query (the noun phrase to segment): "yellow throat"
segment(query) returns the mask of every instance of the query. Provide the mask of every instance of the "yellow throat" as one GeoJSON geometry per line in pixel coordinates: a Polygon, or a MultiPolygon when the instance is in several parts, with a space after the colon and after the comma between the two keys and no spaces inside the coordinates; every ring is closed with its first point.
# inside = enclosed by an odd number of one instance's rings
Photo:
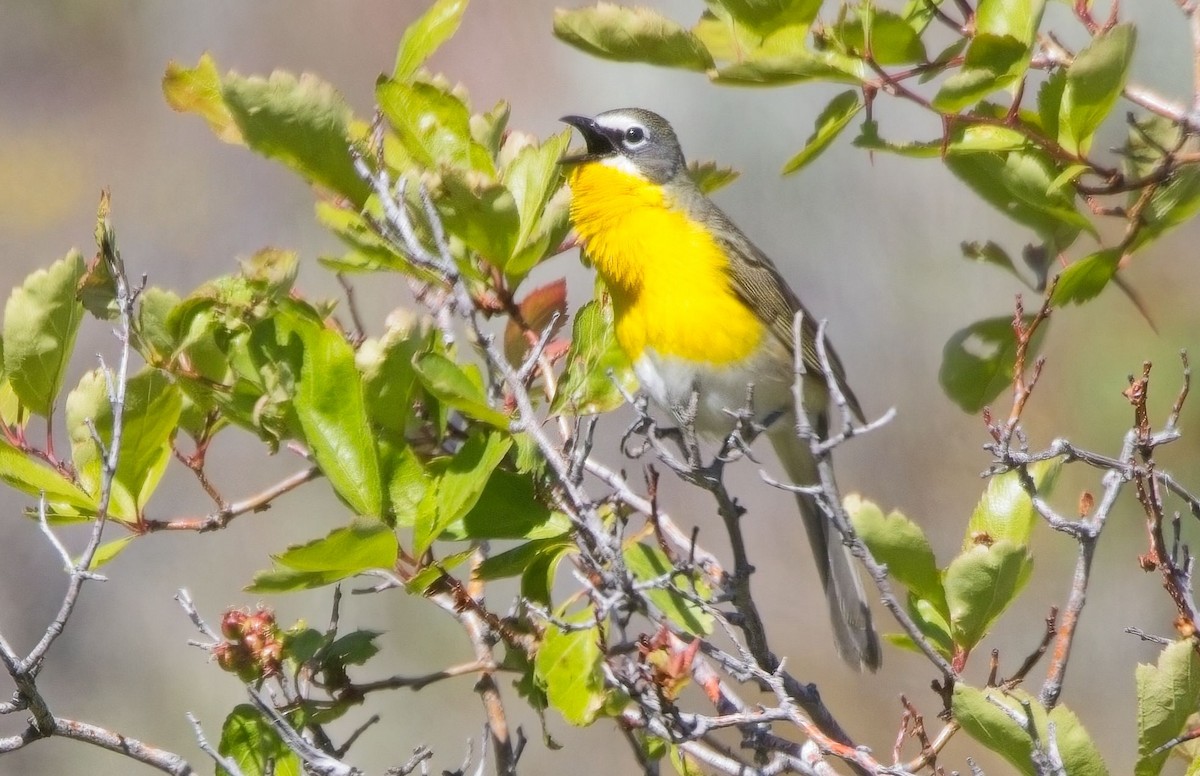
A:
{"type": "Polygon", "coordinates": [[[732,366],[756,352],[767,329],[757,315],[735,294],[728,268],[729,258],[705,228],[672,203],[668,191],[631,171],[595,160],[573,167],[568,177],[572,193],[571,219],[587,254],[608,287],[613,299],[617,340],[634,363],[650,348],[655,354],[713,366],[732,366]]]}

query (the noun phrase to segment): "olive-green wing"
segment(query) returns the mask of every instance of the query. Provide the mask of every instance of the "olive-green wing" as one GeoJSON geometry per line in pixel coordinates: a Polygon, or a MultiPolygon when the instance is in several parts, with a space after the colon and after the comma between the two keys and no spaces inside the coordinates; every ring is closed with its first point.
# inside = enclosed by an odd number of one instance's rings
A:
{"type": "MultiPolygon", "coordinates": [[[[816,349],[818,322],[806,309],[767,256],[752,243],[721,210],[710,202],[696,204],[704,208],[704,220],[712,229],[723,249],[742,260],[730,261],[730,275],[734,290],[769,326],[771,333],[794,352],[793,320],[797,312],[803,312],[800,345],[805,368],[811,373],[821,375],[822,370],[816,349]]],[[[843,365],[832,345],[826,342],[826,349],[834,376],[851,409],[859,420],[865,420],[860,404],[847,382],[843,365]]]]}

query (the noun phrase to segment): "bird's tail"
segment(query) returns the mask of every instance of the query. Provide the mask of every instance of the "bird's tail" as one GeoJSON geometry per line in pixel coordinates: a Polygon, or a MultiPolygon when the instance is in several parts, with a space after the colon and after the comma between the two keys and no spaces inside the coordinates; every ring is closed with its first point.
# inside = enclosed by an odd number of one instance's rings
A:
{"type": "MultiPolygon", "coordinates": [[[[881,665],[881,650],[865,594],[850,551],[813,496],[797,492],[797,500],[827,599],[838,652],[845,661],[858,670],[865,668],[873,672],[881,665]]],[[[811,485],[819,482],[816,464],[806,441],[799,438],[790,423],[782,422],[773,429],[770,438],[784,468],[793,484],[811,485]]]]}

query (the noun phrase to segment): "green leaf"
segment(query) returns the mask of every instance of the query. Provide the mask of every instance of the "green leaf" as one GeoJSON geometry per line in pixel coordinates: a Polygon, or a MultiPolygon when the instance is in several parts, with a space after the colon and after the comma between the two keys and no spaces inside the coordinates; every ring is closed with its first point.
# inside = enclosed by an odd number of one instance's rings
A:
{"type": "Polygon", "coordinates": [[[886,565],[890,574],[909,589],[911,593],[930,602],[945,616],[949,615],[940,575],[931,545],[919,526],[895,509],[886,516],[877,505],[854,494],[845,497],[844,505],[855,531],[866,544],[877,561],[886,565]]]}
{"type": "Polygon", "coordinates": [[[396,59],[393,76],[396,80],[401,81],[411,78],[430,56],[457,31],[467,4],[467,0],[436,0],[424,14],[407,27],[402,37],[396,59]]]}
{"type": "Polygon", "coordinates": [[[1050,138],[1057,138],[1060,132],[1059,125],[1059,119],[1063,95],[1066,85],[1066,72],[1063,68],[1051,72],[1039,89],[1037,96],[1038,117],[1043,133],[1050,138]]]}
{"type": "Polygon", "coordinates": [[[368,518],[357,518],[349,524],[335,529],[324,537],[303,544],[291,546],[282,553],[272,556],[279,564],[301,571],[336,571],[348,576],[372,569],[389,568],[394,564],[398,547],[394,531],[382,522],[368,518]]]}
{"type": "MultiPolygon", "coordinates": [[[[540,144],[529,142],[520,146],[515,155],[504,167],[501,173],[501,180],[514,200],[520,226],[514,252],[518,252],[530,245],[538,235],[544,211],[551,197],[562,185],[563,178],[559,160],[567,151],[571,137],[570,130],[552,136],[540,144]]],[[[517,143],[518,133],[511,133],[504,146],[504,154],[510,153],[509,146],[517,143]]]]}
{"type": "Polygon", "coordinates": [[[151,286],[144,289],[138,297],[138,306],[134,323],[134,330],[136,334],[135,344],[144,358],[153,365],[160,366],[169,358],[175,348],[175,342],[167,323],[170,313],[180,301],[179,296],[172,292],[151,286]]]}
{"type": "Polygon", "coordinates": [[[885,66],[927,62],[925,46],[919,34],[905,18],[891,11],[872,8],[871,13],[851,18],[835,26],[833,34],[849,54],[866,55],[867,41],[864,32],[864,17],[870,18],[870,51],[875,62],[885,66]]]}
{"type": "Polygon", "coordinates": [[[447,357],[435,352],[419,354],[414,361],[418,377],[427,390],[439,400],[479,420],[506,431],[510,424],[508,416],[489,405],[481,387],[469,377],[465,371],[447,357]]]}
{"type": "MultiPolygon", "coordinates": [[[[920,630],[940,653],[949,660],[955,651],[949,619],[948,605],[940,609],[935,604],[910,592],[906,602],[907,609],[920,630]]],[[[909,639],[912,649],[918,652],[922,651],[909,639]]]]}
{"type": "Polygon", "coordinates": [[[594,6],[575,10],[556,9],[554,17],[554,34],[563,41],[593,55],[618,61],[635,62],[703,71],[714,65],[712,58],[700,40],[692,33],[658,13],[646,8],[633,8],[601,2],[594,6]]]}
{"type": "Polygon", "coordinates": [[[1068,304],[1080,304],[1097,296],[1116,275],[1122,254],[1120,249],[1104,249],[1071,263],[1060,275],[1052,297],[1052,302],[1056,307],[1068,304]]]}
{"type": "Polygon", "coordinates": [[[1010,87],[1019,82],[1028,67],[1030,52],[1028,43],[1008,35],[996,35],[980,31],[972,40],[966,51],[962,67],[945,81],[932,101],[933,109],[943,113],[957,113],[981,100],[996,91],[1010,87]]]}
{"type": "Polygon", "coordinates": [[[213,133],[224,142],[237,145],[245,144],[240,130],[222,96],[221,78],[211,55],[204,53],[195,68],[186,68],[174,61],[169,62],[162,81],[162,90],[166,101],[173,110],[184,113],[194,113],[204,119],[213,133]]]}
{"type": "Polygon", "coordinates": [[[1020,277],[1013,260],[1005,250],[998,244],[992,241],[982,244],[978,242],[963,242],[959,245],[965,258],[994,265],[1006,270],[1015,276],[1020,277]]]}
{"type": "MultiPolygon", "coordinates": [[[[218,752],[223,756],[231,759],[243,776],[302,776],[303,769],[300,757],[287,747],[268,721],[251,704],[241,704],[234,708],[224,722],[218,752]]],[[[229,776],[229,772],[217,765],[217,776],[229,776]]]]}
{"type": "Polygon", "coordinates": [[[951,632],[956,645],[967,650],[972,650],[987,633],[991,625],[1015,599],[1026,582],[1032,567],[1032,560],[1026,548],[1002,539],[990,545],[978,544],[966,550],[952,561],[945,571],[943,582],[950,613],[951,632]]]}
{"type": "Polygon", "coordinates": [[[130,534],[111,541],[105,542],[98,546],[88,570],[95,570],[105,565],[113,560],[137,538],[137,534],[130,534]]]}
{"type": "Polygon", "coordinates": [[[739,23],[761,34],[767,33],[780,28],[792,26],[809,26],[816,17],[821,5],[820,0],[709,0],[709,8],[718,7],[739,23]]]}
{"type": "Polygon", "coordinates": [[[590,301],[577,312],[573,326],[571,346],[567,356],[566,366],[552,409],[555,413],[565,411],[577,415],[603,413],[621,405],[624,401],[618,386],[631,391],[636,384],[629,363],[614,334],[611,300],[606,297],[601,301],[590,301]]]}
{"type": "MultiPolygon", "coordinates": [[[[712,615],[695,603],[669,587],[649,588],[646,593],[651,602],[665,615],[668,620],[689,634],[701,638],[711,633],[714,622],[712,615]]],[[[624,560],[637,581],[646,582],[663,578],[674,569],[661,549],[639,542],[631,545],[624,551],[624,560]]],[[[673,583],[684,589],[693,589],[696,594],[707,598],[708,591],[700,580],[689,580],[686,574],[675,572],[670,578],[673,583]]]]}
{"type": "Polygon", "coordinates": [[[487,580],[521,576],[521,596],[544,606],[551,605],[550,592],[557,566],[562,557],[574,549],[575,545],[568,535],[525,542],[512,549],[487,558],[474,570],[474,578],[487,580]]]}
{"type": "Polygon", "coordinates": [[[1150,753],[1182,732],[1189,716],[1200,708],[1200,658],[1196,653],[1195,639],[1182,639],[1169,645],[1160,653],[1156,665],[1139,664],[1135,671],[1138,704],[1137,713],[1139,759],[1135,768],[1135,776],[1158,776],[1170,754],[1169,749],[1152,756],[1150,753]]]}
{"type": "MultiPolygon", "coordinates": [[[[601,635],[595,626],[581,629],[564,631],[554,624],[549,624],[536,654],[534,664],[535,683],[545,691],[550,705],[559,711],[567,722],[578,727],[592,724],[605,701],[606,693],[600,664],[603,657],[600,643],[601,635]]],[[[582,624],[594,619],[594,612],[589,608],[571,617],[559,616],[568,622],[582,624]]]]}
{"type": "Polygon", "coordinates": [[[279,161],[315,184],[345,197],[361,208],[369,193],[369,188],[354,169],[349,143],[350,110],[342,98],[331,85],[310,74],[304,74],[298,80],[293,74],[277,71],[268,78],[244,78],[230,73],[223,81],[222,97],[236,123],[247,146],[268,158],[279,161]]]}
{"type": "MultiPolygon", "coordinates": [[[[985,491],[971,516],[962,549],[967,550],[982,542],[1005,540],[1019,546],[1028,546],[1037,514],[1032,502],[1021,483],[1018,471],[1011,471],[991,477],[985,491]]],[[[1033,463],[1028,468],[1039,495],[1045,498],[1051,491],[1062,465],[1062,458],[1033,463]]]]}
{"type": "Polygon", "coordinates": [[[1136,29],[1131,23],[1116,25],[1098,35],[1078,53],[1066,72],[1066,81],[1060,104],[1058,141],[1070,153],[1087,154],[1093,135],[1111,111],[1125,85],[1136,42],[1136,29]]]}
{"type": "Polygon", "coordinates": [[[521,227],[521,217],[512,193],[503,184],[490,181],[485,175],[478,173],[471,174],[447,169],[443,175],[442,184],[435,201],[447,232],[460,239],[472,250],[478,253],[489,263],[503,269],[518,246],[521,227]]]}
{"type": "Polygon", "coordinates": [[[783,85],[818,80],[839,83],[860,84],[868,75],[868,67],[859,59],[845,56],[833,51],[814,51],[793,47],[789,52],[767,54],[737,62],[719,69],[710,76],[715,83],[738,85],[783,85]]]}
{"type": "MultiPolygon", "coordinates": [[[[967,413],[978,413],[1012,383],[1016,343],[1011,317],[997,317],[976,322],[954,334],[944,348],[939,381],[947,395],[967,413]]],[[[1038,351],[1046,329],[1045,321],[1039,328],[1031,344],[1030,356],[1038,351]]]]}
{"type": "MultiPolygon", "coordinates": [[[[109,510],[111,516],[124,520],[136,519],[154,491],[172,455],[172,445],[182,408],[182,393],[162,371],[148,367],[127,380],[120,451],[109,510]]],[[[102,453],[95,443],[93,428],[106,448],[112,443],[114,420],[108,392],[108,380],[98,368],[87,373],[67,397],[65,410],[67,427],[72,449],[72,458],[80,484],[94,499],[99,497],[102,484],[102,453]]]]}
{"type": "Polygon", "coordinates": [[[1031,776],[1036,772],[1032,761],[1033,743],[1027,730],[996,704],[1001,704],[1024,718],[1027,713],[1022,703],[1028,704],[1040,744],[1044,748],[1048,739],[1048,722],[1055,723],[1055,738],[1065,773],[1075,776],[1107,776],[1108,771],[1093,741],[1074,713],[1066,705],[1059,704],[1048,714],[1038,700],[1022,689],[1004,690],[993,688],[981,690],[959,683],[954,688],[951,707],[954,717],[971,737],[1000,755],[1022,774],[1031,776]]]}
{"type": "Polygon", "coordinates": [[[379,652],[379,646],[374,642],[383,632],[363,629],[359,629],[338,638],[331,643],[324,652],[325,659],[335,659],[341,666],[352,665],[362,665],[379,652]]]}
{"type": "Polygon", "coordinates": [[[559,535],[571,529],[569,521],[562,513],[551,510],[544,502],[544,493],[540,498],[532,476],[497,470],[491,477],[475,505],[462,519],[461,528],[452,525],[447,532],[458,538],[485,539],[521,539],[545,538],[559,535]]]}
{"type": "Polygon", "coordinates": [[[837,95],[825,108],[817,118],[813,134],[807,139],[804,147],[784,165],[782,172],[786,175],[798,171],[822,154],[864,106],[857,91],[850,90],[837,95]]]}
{"type": "Polygon", "coordinates": [[[910,158],[938,158],[942,156],[945,144],[941,140],[910,142],[899,142],[886,140],[878,135],[878,123],[873,120],[863,121],[859,134],[852,143],[854,146],[872,151],[880,151],[910,158]]]}
{"type": "Polygon", "coordinates": [[[356,368],[354,350],[340,333],[302,321],[297,317],[288,317],[297,323],[296,332],[304,343],[303,361],[293,403],[303,433],[317,463],[340,497],[359,515],[381,517],[383,513],[382,485],[377,452],[368,420],[361,376],[356,368]]]}
{"type": "Polygon", "coordinates": [[[1045,239],[1062,248],[1070,244],[1081,230],[1095,235],[1095,227],[1077,208],[1073,192],[1053,187],[1062,171],[1043,151],[1030,149],[1000,153],[949,154],[945,161],[948,168],[986,201],[1014,221],[1030,227],[1045,239]]]}
{"type": "Polygon", "coordinates": [[[96,500],[73,483],[57,470],[42,464],[25,454],[5,440],[0,439],[0,481],[36,499],[44,492],[50,507],[63,506],[89,514],[94,514],[97,508],[96,500]]]}
{"type": "Polygon", "coordinates": [[[247,591],[260,593],[283,592],[326,585],[374,569],[390,569],[395,563],[399,547],[394,531],[382,521],[368,518],[358,518],[346,526],[336,528],[324,537],[303,544],[291,546],[282,553],[271,556],[278,566],[270,571],[257,573],[247,591]]]}
{"type": "Polygon", "coordinates": [[[429,473],[415,452],[405,444],[397,448],[381,443],[381,469],[387,480],[390,508],[395,524],[403,526],[413,526],[421,517],[426,494],[429,487],[429,473]]]}
{"type": "Polygon", "coordinates": [[[1044,10],[1045,0],[980,0],[976,10],[975,23],[977,31],[1002,36],[1011,36],[1027,45],[1033,44],[1044,10]]]}
{"type": "Polygon", "coordinates": [[[454,455],[441,479],[439,487],[437,511],[432,522],[419,522],[414,526],[413,553],[419,555],[425,551],[447,526],[461,518],[474,507],[481,497],[490,478],[511,447],[513,438],[494,432],[485,434],[477,432],[471,435],[459,451],[454,455]]]}
{"type": "Polygon", "coordinates": [[[64,258],[29,275],[21,286],[14,288],[5,306],[3,328],[3,363],[5,376],[25,408],[46,418],[53,411],[85,309],[76,297],[76,290],[86,271],[84,259],[78,251],[73,251],[64,258]]]}
{"type": "Polygon", "coordinates": [[[366,407],[371,423],[402,436],[412,422],[414,394],[421,389],[413,363],[413,357],[431,347],[433,327],[431,319],[399,310],[388,316],[384,335],[378,339],[366,339],[355,352],[355,366],[361,374],[366,407]]]}
{"type": "Polygon", "coordinates": [[[730,167],[721,167],[715,162],[697,162],[693,161],[688,164],[688,174],[703,193],[710,194],[728,185],[737,179],[741,175],[738,171],[730,167]]]}
{"type": "Polygon", "coordinates": [[[427,169],[450,168],[475,171],[489,177],[495,174],[494,163],[488,150],[474,140],[471,131],[469,109],[459,97],[433,84],[421,82],[410,83],[387,79],[377,84],[376,97],[380,109],[395,130],[404,149],[419,165],[427,169]]]}

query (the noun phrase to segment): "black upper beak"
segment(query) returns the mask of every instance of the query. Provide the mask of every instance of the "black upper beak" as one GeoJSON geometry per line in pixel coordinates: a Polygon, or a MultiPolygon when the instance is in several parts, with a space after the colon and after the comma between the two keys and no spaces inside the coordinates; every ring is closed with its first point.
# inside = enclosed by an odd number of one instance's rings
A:
{"type": "Polygon", "coordinates": [[[592,118],[574,115],[569,115],[561,118],[560,120],[576,128],[582,136],[586,144],[586,153],[565,156],[559,160],[559,164],[570,164],[596,160],[615,153],[617,149],[612,140],[603,128],[599,127],[592,118]]]}

